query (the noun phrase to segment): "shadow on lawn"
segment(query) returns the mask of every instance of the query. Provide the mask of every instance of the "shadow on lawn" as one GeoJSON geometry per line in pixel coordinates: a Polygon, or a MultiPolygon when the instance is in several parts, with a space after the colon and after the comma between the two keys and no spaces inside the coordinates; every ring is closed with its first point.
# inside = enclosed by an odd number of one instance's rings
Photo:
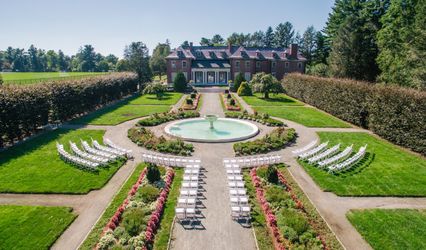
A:
{"type": "Polygon", "coordinates": [[[375,157],[375,155],[374,153],[366,152],[363,158],[359,161],[353,166],[349,169],[341,172],[336,173],[335,175],[343,178],[351,176],[353,176],[360,173],[370,166],[370,164],[374,161],[375,157]]]}

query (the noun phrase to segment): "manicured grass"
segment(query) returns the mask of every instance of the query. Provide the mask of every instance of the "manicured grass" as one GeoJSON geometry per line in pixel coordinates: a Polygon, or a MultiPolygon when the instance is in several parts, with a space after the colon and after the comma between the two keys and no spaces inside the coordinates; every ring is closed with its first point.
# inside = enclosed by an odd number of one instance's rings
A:
{"type": "Polygon", "coordinates": [[[92,138],[101,142],[105,131],[99,130],[70,130],[60,129],[55,131],[49,132],[0,153],[0,192],[23,193],[88,193],[90,190],[102,188],[122,164],[124,162],[119,162],[112,164],[107,168],[100,168],[100,171],[94,173],[81,170],[71,165],[66,163],[59,158],[56,147],[56,141],[63,144],[69,152],[69,141],[77,142],[80,146],[80,139],[88,141],[92,138]]]}
{"type": "Polygon", "coordinates": [[[132,119],[149,115],[156,113],[166,112],[170,110],[170,106],[166,105],[134,105],[118,104],[101,109],[88,114],[82,117],[72,121],[71,123],[76,124],[106,125],[116,125],[132,119]]]}
{"type": "Polygon", "coordinates": [[[253,186],[249,172],[245,171],[243,174],[244,179],[251,208],[251,224],[254,230],[256,237],[258,246],[260,250],[267,250],[274,249],[273,242],[266,223],[266,219],[260,205],[257,200],[255,187],[253,186]]]}
{"type": "Polygon", "coordinates": [[[341,150],[349,145],[354,144],[354,151],[357,151],[362,145],[368,144],[367,151],[364,161],[365,163],[348,172],[337,175],[330,174],[325,171],[302,162],[305,169],[322,189],[344,196],[426,196],[426,161],[422,158],[411,153],[403,150],[392,144],[380,139],[366,133],[359,133],[319,132],[318,134],[322,142],[329,141],[329,145],[334,145],[341,142],[341,150]]]}
{"type": "Polygon", "coordinates": [[[170,238],[170,230],[172,226],[175,215],[175,208],[177,204],[177,200],[180,194],[180,188],[183,177],[183,169],[175,169],[175,175],[171,189],[166,202],[159,229],[155,237],[154,246],[154,250],[167,250],[169,238],[170,238]]]}
{"type": "Polygon", "coordinates": [[[264,107],[258,106],[253,108],[260,113],[267,113],[272,116],[281,118],[293,121],[301,124],[308,127],[329,127],[344,128],[351,127],[349,124],[337,118],[313,108],[309,107],[264,107]]]}
{"type": "Polygon", "coordinates": [[[393,210],[383,209],[372,209],[370,210],[353,210],[348,213],[347,216],[349,220],[372,247],[373,249],[388,250],[426,249],[426,210],[391,209],[393,210]]]}
{"type": "Polygon", "coordinates": [[[139,164],[134,171],[115,196],[98,221],[90,233],[80,247],[80,249],[85,250],[89,250],[93,249],[96,245],[98,241],[103,230],[107,223],[114,214],[119,206],[123,203],[124,199],[128,196],[128,192],[135,183],[143,170],[147,166],[144,164],[139,164]]]}
{"type": "Polygon", "coordinates": [[[55,79],[53,80],[64,79],[68,79],[76,77],[92,76],[106,74],[101,72],[11,72],[6,73],[2,72],[4,73],[0,73],[2,75],[3,79],[6,83],[15,84],[28,84],[50,80],[55,79]]]}
{"type": "Polygon", "coordinates": [[[2,205],[0,208],[0,249],[48,249],[71,223],[76,217],[71,208],[61,207],[49,207],[27,206],[16,206],[2,205]]]}
{"type": "Polygon", "coordinates": [[[182,93],[172,92],[166,92],[162,98],[160,99],[156,99],[158,98],[154,95],[143,95],[136,98],[130,101],[129,104],[148,105],[172,105],[178,102],[180,98],[181,98],[183,94],[182,93]]]}
{"type": "Polygon", "coordinates": [[[253,96],[242,96],[243,100],[252,106],[301,106],[305,105],[301,102],[295,99],[284,94],[270,94],[270,98],[268,99],[264,99],[262,94],[258,93],[254,93],[253,96]]]}

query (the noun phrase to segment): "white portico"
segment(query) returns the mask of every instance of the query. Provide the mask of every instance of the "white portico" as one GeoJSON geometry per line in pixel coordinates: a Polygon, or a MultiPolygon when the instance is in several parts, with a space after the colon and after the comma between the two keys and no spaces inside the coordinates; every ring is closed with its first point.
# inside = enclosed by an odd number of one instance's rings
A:
{"type": "Polygon", "coordinates": [[[230,77],[230,65],[228,62],[220,61],[209,61],[198,61],[192,64],[192,68],[191,77],[195,84],[227,84],[230,77]]]}

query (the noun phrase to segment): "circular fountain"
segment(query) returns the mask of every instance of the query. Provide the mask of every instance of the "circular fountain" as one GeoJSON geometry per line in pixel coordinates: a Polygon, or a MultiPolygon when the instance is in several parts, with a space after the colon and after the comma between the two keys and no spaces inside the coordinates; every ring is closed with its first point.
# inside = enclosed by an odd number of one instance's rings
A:
{"type": "Polygon", "coordinates": [[[201,118],[196,118],[183,120],[170,123],[165,128],[165,132],[169,135],[180,138],[184,140],[198,142],[230,142],[244,140],[252,137],[258,134],[259,130],[257,126],[249,122],[235,119],[224,118],[220,118],[216,115],[207,115],[201,118]]]}

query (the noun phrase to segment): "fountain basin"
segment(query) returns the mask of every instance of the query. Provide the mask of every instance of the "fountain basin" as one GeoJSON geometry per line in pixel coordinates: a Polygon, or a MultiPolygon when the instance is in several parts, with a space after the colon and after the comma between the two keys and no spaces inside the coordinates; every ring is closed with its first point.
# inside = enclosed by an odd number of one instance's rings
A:
{"type": "Polygon", "coordinates": [[[227,118],[217,118],[214,122],[214,127],[210,129],[210,123],[209,119],[201,118],[190,119],[182,120],[170,123],[165,128],[166,133],[171,136],[180,138],[187,141],[200,142],[231,142],[243,140],[253,137],[259,133],[258,127],[250,122],[227,118]]]}

